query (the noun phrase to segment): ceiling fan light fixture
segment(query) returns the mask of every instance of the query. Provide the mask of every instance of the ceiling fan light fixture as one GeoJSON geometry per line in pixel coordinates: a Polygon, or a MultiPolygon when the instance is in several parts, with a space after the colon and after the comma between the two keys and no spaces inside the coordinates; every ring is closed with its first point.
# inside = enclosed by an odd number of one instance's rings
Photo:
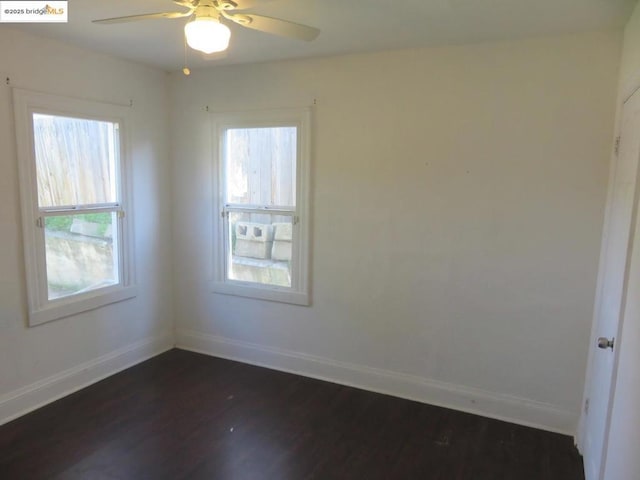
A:
{"type": "Polygon", "coordinates": [[[230,29],[216,18],[207,16],[196,16],[196,18],[185,25],[185,36],[188,45],[193,49],[209,54],[226,50],[228,47],[230,36],[230,29]]]}

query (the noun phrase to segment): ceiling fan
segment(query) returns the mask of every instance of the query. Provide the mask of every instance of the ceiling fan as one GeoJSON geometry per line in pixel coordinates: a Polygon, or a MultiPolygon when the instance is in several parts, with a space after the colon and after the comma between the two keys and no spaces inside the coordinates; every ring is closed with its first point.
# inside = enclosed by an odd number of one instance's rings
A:
{"type": "Polygon", "coordinates": [[[234,13],[246,7],[240,7],[234,0],[173,0],[173,3],[188,9],[184,11],[152,13],[93,20],[93,23],[102,24],[120,23],[140,20],[164,18],[171,19],[192,17],[185,26],[185,36],[187,43],[191,48],[208,54],[223,51],[228,47],[231,32],[227,25],[220,21],[224,19],[244,27],[268,33],[311,42],[321,32],[316,28],[284,20],[250,13],[234,13]]]}

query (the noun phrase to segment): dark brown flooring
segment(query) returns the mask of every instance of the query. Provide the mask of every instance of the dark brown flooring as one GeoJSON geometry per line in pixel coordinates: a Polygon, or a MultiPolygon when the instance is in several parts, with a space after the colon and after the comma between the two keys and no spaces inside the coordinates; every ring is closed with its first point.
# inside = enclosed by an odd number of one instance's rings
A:
{"type": "Polygon", "coordinates": [[[410,401],[179,350],[172,350],[0,427],[0,478],[4,480],[53,479],[212,479],[235,480],[363,479],[516,480],[582,480],[582,462],[569,437],[410,401]]]}

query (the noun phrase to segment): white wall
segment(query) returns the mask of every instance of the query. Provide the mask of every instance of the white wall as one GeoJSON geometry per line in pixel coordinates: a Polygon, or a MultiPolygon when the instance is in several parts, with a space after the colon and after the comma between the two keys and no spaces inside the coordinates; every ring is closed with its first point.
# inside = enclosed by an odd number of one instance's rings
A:
{"type": "Polygon", "coordinates": [[[172,343],[173,311],[170,254],[170,194],[167,133],[168,123],[166,75],[162,72],[39,38],[2,26],[0,33],[0,132],[0,423],[18,414],[169,347],[172,343]],[[127,103],[133,98],[133,211],[135,226],[136,263],[139,292],[138,298],[33,328],[26,327],[26,298],[14,125],[11,89],[3,82],[7,75],[14,86],[51,93],[110,102],[127,103]]]}
{"type": "Polygon", "coordinates": [[[613,124],[621,38],[620,33],[592,33],[572,36],[229,67],[194,72],[188,79],[176,73],[171,78],[174,175],[174,256],[178,346],[337,381],[573,434],[579,415],[591,320],[613,124]],[[312,307],[302,307],[210,294],[212,193],[211,137],[205,105],[215,111],[310,105],[314,98],[313,201],[312,307]]]}

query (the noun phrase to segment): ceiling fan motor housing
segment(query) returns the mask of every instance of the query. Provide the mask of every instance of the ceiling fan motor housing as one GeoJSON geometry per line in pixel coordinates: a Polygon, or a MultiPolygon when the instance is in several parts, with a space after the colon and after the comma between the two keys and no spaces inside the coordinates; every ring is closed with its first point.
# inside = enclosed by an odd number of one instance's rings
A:
{"type": "Polygon", "coordinates": [[[219,13],[216,7],[212,5],[208,5],[199,5],[196,9],[194,13],[196,18],[200,17],[208,17],[216,19],[219,18],[219,13]]]}
{"type": "Polygon", "coordinates": [[[237,8],[238,4],[231,0],[214,0],[214,4],[218,9],[227,10],[233,10],[237,8]]]}

